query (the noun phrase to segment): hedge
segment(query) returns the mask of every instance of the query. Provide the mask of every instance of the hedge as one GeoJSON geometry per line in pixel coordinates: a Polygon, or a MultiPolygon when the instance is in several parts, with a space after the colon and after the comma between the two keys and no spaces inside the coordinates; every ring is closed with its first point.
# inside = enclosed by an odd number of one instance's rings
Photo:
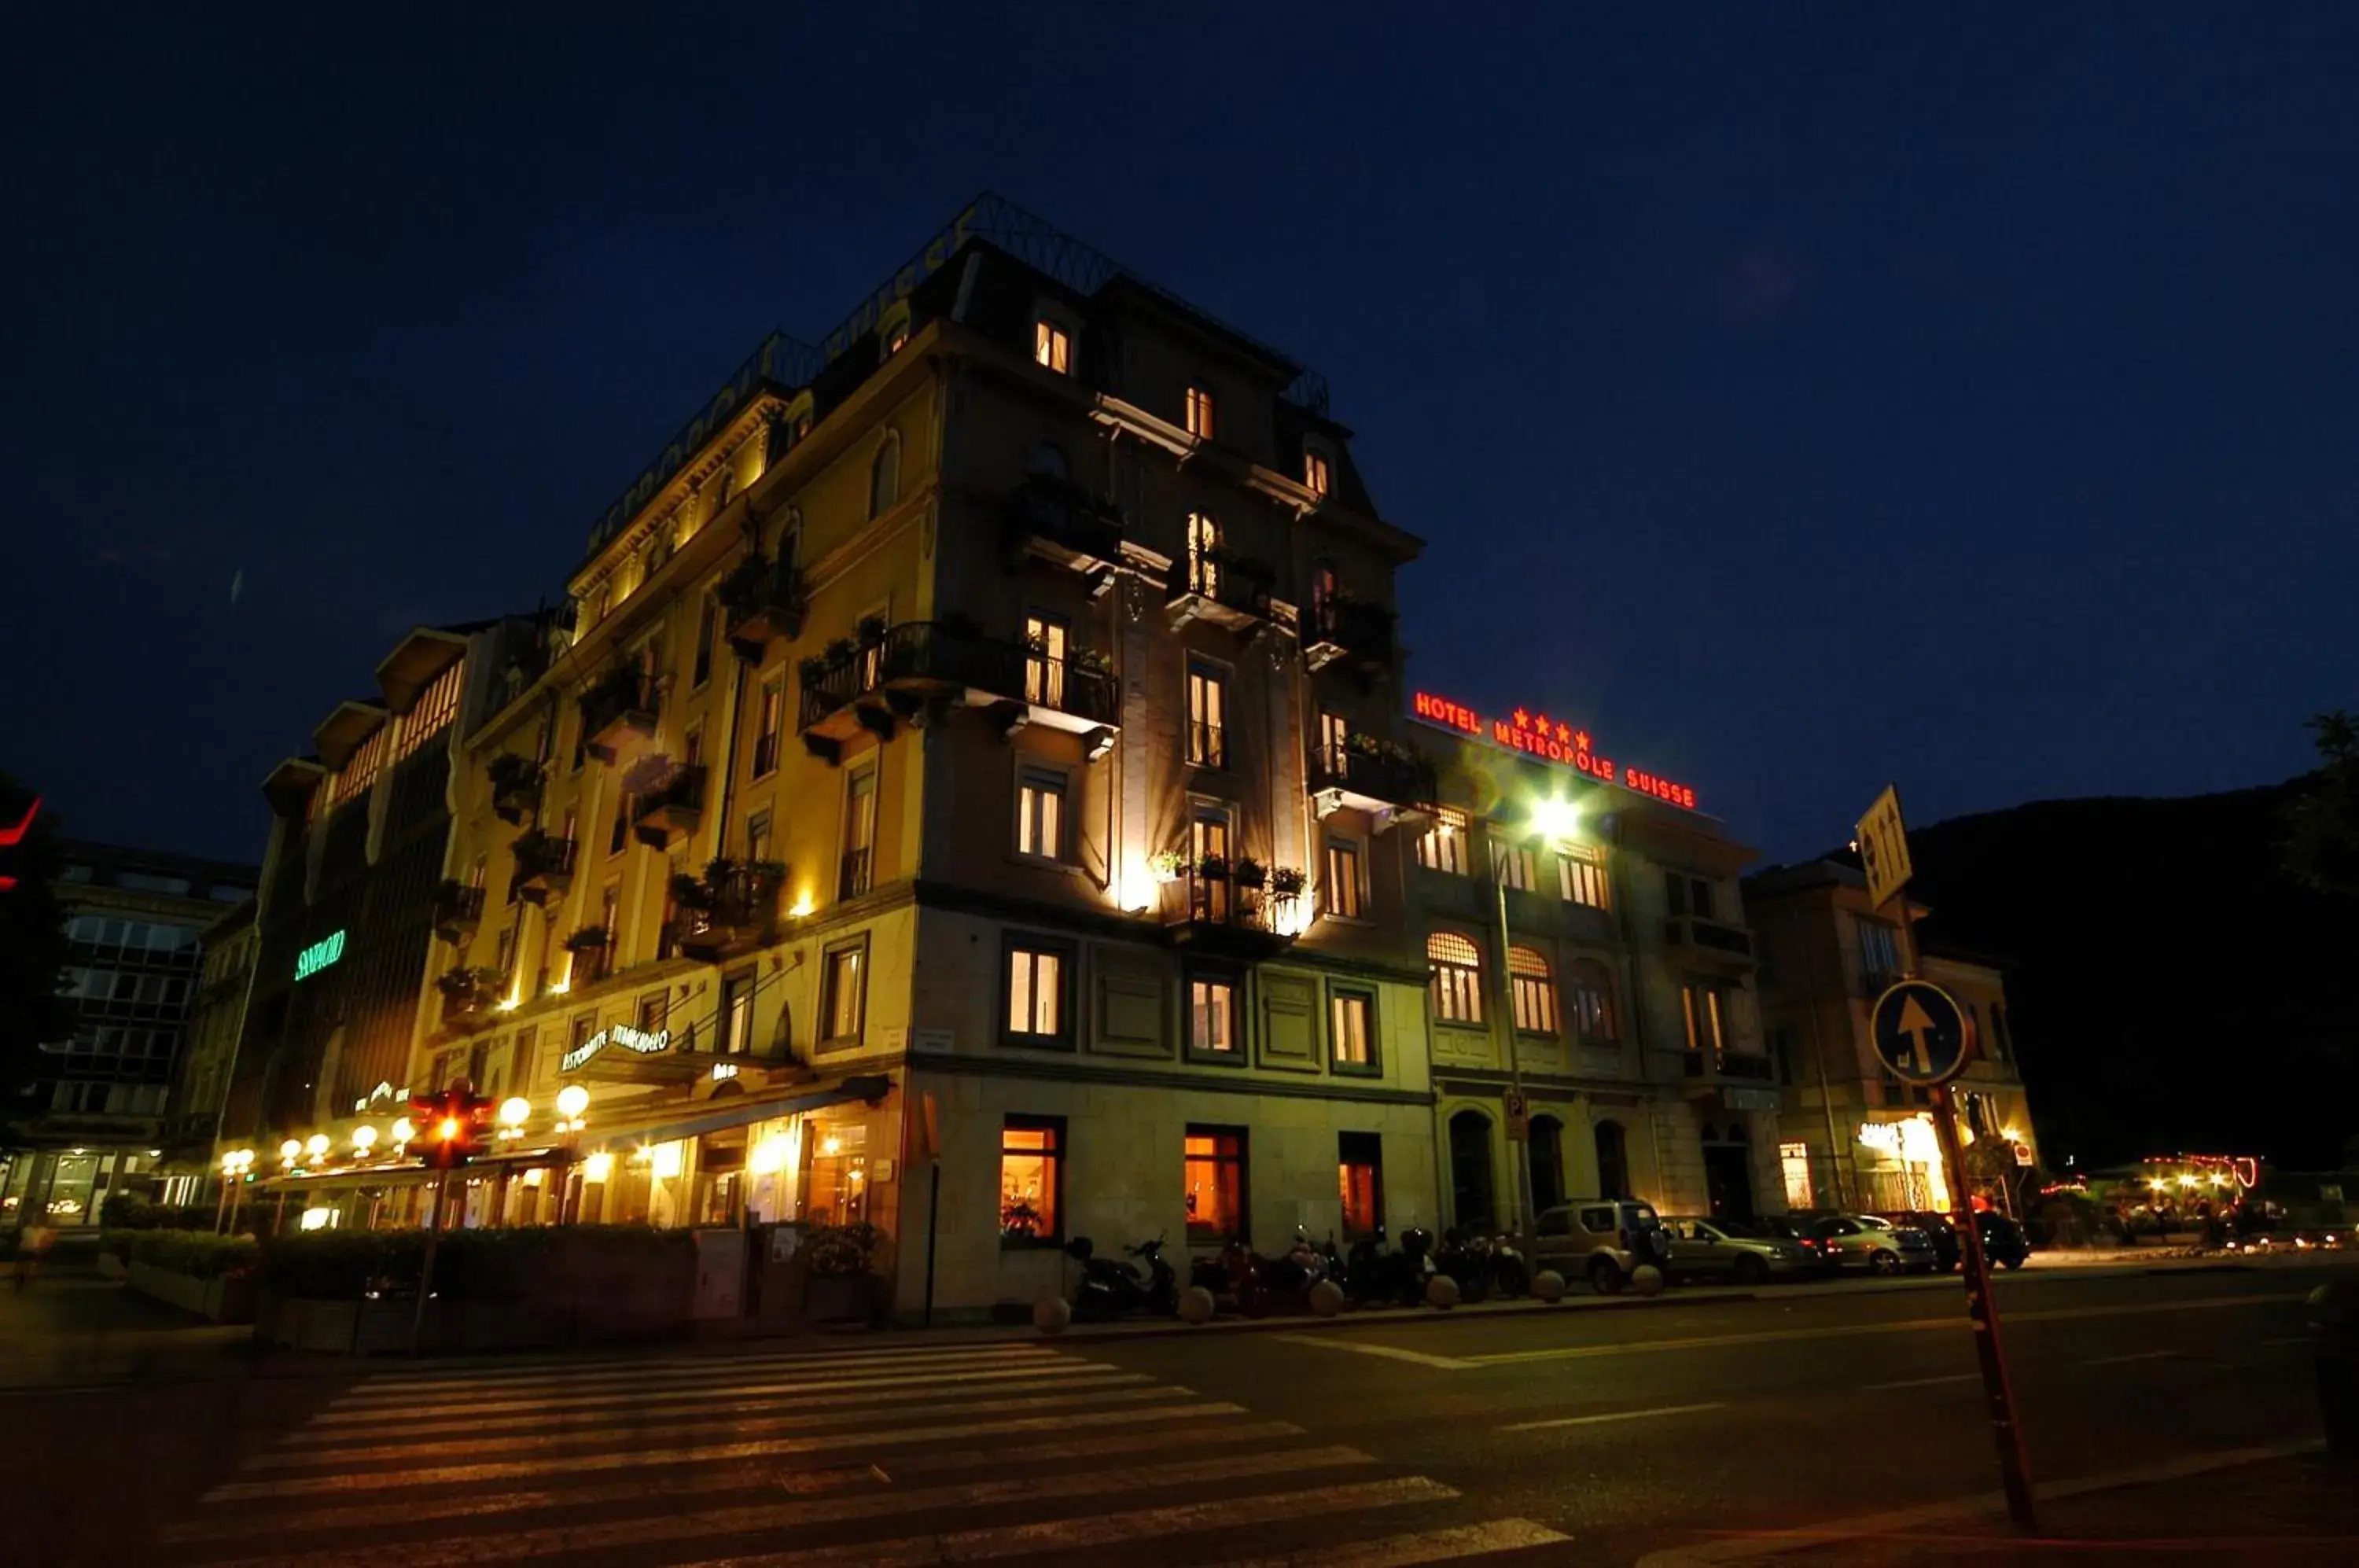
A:
{"type": "Polygon", "coordinates": [[[107,1230],[143,1230],[149,1229],[212,1230],[217,1225],[221,1216],[215,1204],[204,1204],[172,1206],[159,1205],[140,1193],[122,1192],[107,1194],[101,1206],[101,1225],[107,1230]]]}
{"type": "MultiPolygon", "coordinates": [[[[443,1234],[436,1259],[435,1293],[456,1300],[512,1301],[576,1290],[597,1290],[634,1278],[689,1277],[693,1268],[694,1247],[691,1232],[643,1226],[572,1226],[459,1230],[443,1234]]],[[[352,1301],[368,1294],[414,1291],[419,1284],[426,1237],[422,1230],[297,1233],[266,1240],[260,1250],[264,1282],[277,1296],[352,1301]]]]}
{"type": "Polygon", "coordinates": [[[137,1263],[204,1279],[252,1272],[262,1263],[262,1249],[253,1238],[179,1230],[155,1229],[102,1232],[102,1247],[127,1264],[137,1263]]]}

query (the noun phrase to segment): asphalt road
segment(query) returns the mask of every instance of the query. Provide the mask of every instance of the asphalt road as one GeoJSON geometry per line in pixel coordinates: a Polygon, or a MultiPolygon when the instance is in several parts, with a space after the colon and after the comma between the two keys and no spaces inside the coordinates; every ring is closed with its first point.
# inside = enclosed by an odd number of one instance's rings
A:
{"type": "MultiPolygon", "coordinates": [[[[984,1342],[884,1335],[795,1347],[557,1358],[15,1393],[0,1399],[0,1507],[12,1562],[419,1568],[561,1557],[568,1564],[1020,1562],[1391,1564],[1444,1561],[1629,1563],[1650,1553],[1990,1491],[1995,1471],[1957,1284],[1765,1290],[1750,1300],[1694,1289],[1626,1307],[1148,1337],[984,1342]]],[[[2310,1437],[2318,1429],[2299,1300],[2324,1270],[2269,1263],[2168,1271],[2029,1274],[2003,1280],[1999,1298],[2036,1473],[2051,1482],[2310,1437]]]]}

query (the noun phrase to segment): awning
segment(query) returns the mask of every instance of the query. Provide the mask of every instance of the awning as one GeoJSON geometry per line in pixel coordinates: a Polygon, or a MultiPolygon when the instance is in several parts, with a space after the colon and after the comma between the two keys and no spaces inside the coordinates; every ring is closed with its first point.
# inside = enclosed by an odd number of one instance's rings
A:
{"type": "Polygon", "coordinates": [[[376,668],[377,681],[394,713],[408,713],[426,687],[466,653],[466,636],[437,627],[416,626],[376,668]]]}
{"type": "Polygon", "coordinates": [[[592,1128],[587,1138],[594,1142],[602,1132],[606,1140],[624,1139],[648,1143],[668,1142],[847,1103],[881,1100],[891,1089],[891,1081],[885,1073],[850,1076],[837,1084],[780,1098],[732,1097],[700,1114],[642,1127],[592,1128]]]}
{"type": "Polygon", "coordinates": [[[354,699],[340,702],[312,732],[317,753],[328,768],[341,769],[363,743],[383,726],[389,717],[389,711],[382,702],[370,699],[354,699]]]}

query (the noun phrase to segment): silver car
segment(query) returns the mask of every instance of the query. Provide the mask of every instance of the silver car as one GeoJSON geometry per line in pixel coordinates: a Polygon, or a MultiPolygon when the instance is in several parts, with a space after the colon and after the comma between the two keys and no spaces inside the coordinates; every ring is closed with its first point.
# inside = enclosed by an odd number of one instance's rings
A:
{"type": "Polygon", "coordinates": [[[1670,1271],[1682,1278],[1731,1279],[1740,1284],[1757,1284],[1772,1277],[1792,1277],[1820,1270],[1819,1259],[1798,1243],[1746,1220],[1676,1216],[1663,1220],[1671,1236],[1670,1271]]]}
{"type": "Polygon", "coordinates": [[[1884,1275],[1934,1270],[1938,1257],[1932,1239],[1919,1228],[1895,1225],[1878,1216],[1848,1214],[1831,1215],[1821,1223],[1819,1236],[1837,1269],[1864,1263],[1872,1272],[1884,1275]]]}

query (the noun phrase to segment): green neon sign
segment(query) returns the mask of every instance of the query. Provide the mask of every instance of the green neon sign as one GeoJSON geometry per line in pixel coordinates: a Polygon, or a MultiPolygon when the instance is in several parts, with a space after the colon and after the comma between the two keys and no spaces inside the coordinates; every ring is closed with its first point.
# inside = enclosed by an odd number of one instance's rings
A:
{"type": "Polygon", "coordinates": [[[299,983],[337,962],[342,955],[346,942],[346,931],[340,930],[328,937],[302,950],[297,957],[294,979],[299,983]]]}

